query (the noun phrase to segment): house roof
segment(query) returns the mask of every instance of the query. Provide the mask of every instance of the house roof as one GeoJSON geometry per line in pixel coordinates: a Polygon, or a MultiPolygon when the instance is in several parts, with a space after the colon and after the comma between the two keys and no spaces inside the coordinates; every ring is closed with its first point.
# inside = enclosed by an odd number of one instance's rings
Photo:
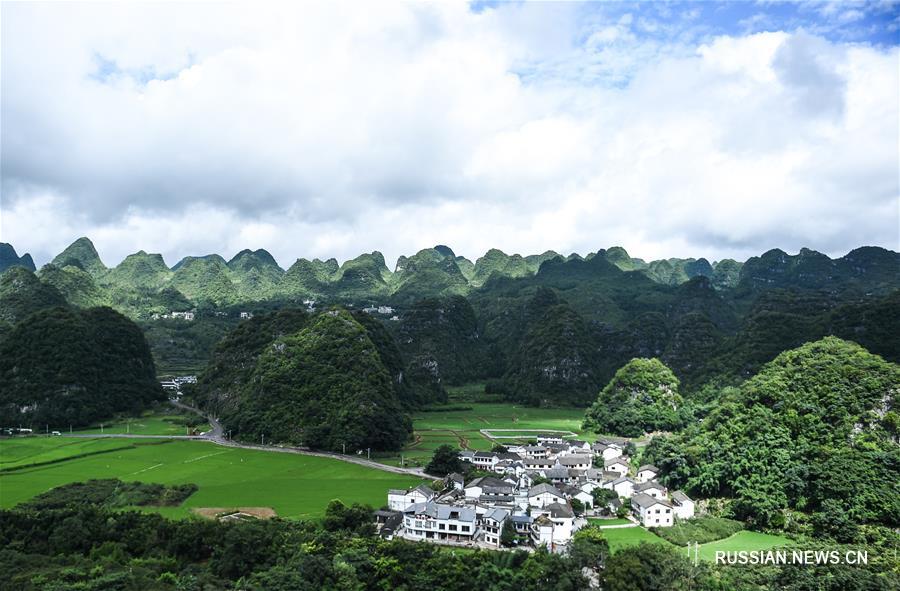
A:
{"type": "Polygon", "coordinates": [[[397,489],[389,489],[388,492],[389,495],[400,495],[404,496],[407,494],[407,490],[397,489]]]}
{"type": "Polygon", "coordinates": [[[498,454],[492,452],[479,451],[475,452],[474,457],[485,458],[496,458],[498,454]]]}
{"type": "Polygon", "coordinates": [[[634,488],[635,491],[640,492],[651,489],[657,489],[663,491],[665,490],[665,487],[656,481],[647,481],[649,482],[640,483],[635,485],[634,488]]]}
{"type": "Polygon", "coordinates": [[[515,487],[512,483],[490,476],[480,477],[473,480],[466,486],[466,489],[476,487],[498,489],[506,490],[515,487]]]}
{"type": "Polygon", "coordinates": [[[550,512],[551,517],[556,518],[574,518],[574,513],[570,507],[566,504],[557,503],[553,503],[544,507],[544,509],[550,512]]]}
{"type": "Polygon", "coordinates": [[[590,456],[585,455],[581,454],[572,454],[574,455],[562,456],[557,459],[558,463],[565,466],[570,466],[582,464],[586,463],[590,464],[592,460],[590,456]]]}
{"type": "Polygon", "coordinates": [[[432,518],[441,520],[454,519],[459,521],[474,522],[476,517],[476,509],[469,507],[461,507],[453,505],[446,505],[429,502],[423,503],[416,503],[406,508],[403,513],[417,515],[426,515],[432,518]]]}
{"type": "Polygon", "coordinates": [[[620,456],[620,457],[607,460],[604,461],[604,466],[606,467],[611,466],[617,464],[621,464],[627,467],[628,465],[624,458],[620,456]]]}
{"type": "Polygon", "coordinates": [[[490,519],[499,522],[503,521],[509,516],[509,512],[507,510],[499,508],[494,508],[489,512],[485,515],[485,519],[490,519]]]}
{"type": "Polygon", "coordinates": [[[651,470],[656,473],[659,473],[659,468],[651,464],[647,464],[639,467],[638,470],[639,471],[651,470]]]}
{"type": "Polygon", "coordinates": [[[615,486],[614,487],[619,484],[627,482],[632,484],[633,486],[636,482],[631,478],[626,476],[622,476],[612,481],[612,486],[615,486]]]}
{"type": "Polygon", "coordinates": [[[410,495],[413,492],[419,492],[428,499],[432,498],[437,494],[434,490],[423,484],[421,484],[416,487],[410,491],[410,495]]]}
{"type": "Polygon", "coordinates": [[[674,501],[679,504],[686,502],[693,502],[684,492],[679,490],[672,493],[671,496],[674,501]]]}
{"type": "Polygon", "coordinates": [[[514,514],[510,516],[510,520],[516,523],[525,523],[530,524],[533,520],[529,515],[525,514],[514,514]]]}
{"type": "Polygon", "coordinates": [[[551,479],[565,479],[569,478],[569,470],[563,467],[555,468],[555,467],[544,470],[545,477],[551,479]]]}
{"type": "Polygon", "coordinates": [[[562,493],[555,487],[550,484],[546,483],[541,483],[529,489],[528,494],[529,497],[537,496],[541,494],[548,493],[555,495],[563,499],[562,493]]]}
{"type": "Polygon", "coordinates": [[[520,455],[516,453],[510,452],[506,452],[502,453],[498,453],[496,454],[499,459],[504,460],[517,461],[522,459],[520,455]]]}
{"type": "Polygon", "coordinates": [[[652,497],[643,493],[638,493],[631,498],[632,506],[636,506],[644,508],[648,508],[654,505],[659,504],[671,508],[672,504],[665,500],[652,497]]]}
{"type": "Polygon", "coordinates": [[[553,524],[547,516],[542,514],[533,520],[533,523],[540,526],[548,526],[552,528],[553,524]]]}
{"type": "Polygon", "coordinates": [[[447,480],[455,482],[464,483],[464,478],[461,474],[457,473],[452,473],[447,476],[447,480]]]}
{"type": "Polygon", "coordinates": [[[474,457],[475,453],[469,450],[462,450],[458,452],[458,456],[461,457],[474,457]]]}

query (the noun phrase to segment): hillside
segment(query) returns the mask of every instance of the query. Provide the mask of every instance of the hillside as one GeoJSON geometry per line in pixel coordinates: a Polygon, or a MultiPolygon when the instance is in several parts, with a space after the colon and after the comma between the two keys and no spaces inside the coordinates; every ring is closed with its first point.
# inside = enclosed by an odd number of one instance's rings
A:
{"type": "Polygon", "coordinates": [[[139,414],[150,405],[165,398],[156,380],[154,364],[147,344],[139,328],[131,321],[109,308],[94,308],[80,311],[57,307],[38,311],[18,322],[0,344],[0,424],[28,426],[43,429],[45,425],[57,429],[84,426],[122,412],[139,414]]]}
{"type": "Polygon", "coordinates": [[[14,247],[10,244],[0,242],[0,274],[4,273],[9,268],[15,266],[23,267],[31,271],[35,271],[35,265],[30,254],[26,253],[20,257],[17,253],[14,247]]]}
{"type": "MultiPolygon", "coordinates": [[[[403,412],[392,383],[391,375],[364,327],[345,311],[334,310],[319,314],[307,321],[298,315],[289,321],[291,331],[279,336],[266,331],[271,340],[262,347],[263,335],[261,331],[240,331],[251,340],[245,350],[258,350],[253,368],[225,383],[215,368],[205,374],[200,389],[215,389],[215,395],[207,403],[217,407],[225,427],[236,437],[252,441],[265,437],[270,441],[293,443],[322,449],[341,450],[345,444],[347,449],[396,450],[405,443],[411,432],[411,423],[403,412]]],[[[272,328],[283,319],[274,318],[272,328]]],[[[216,352],[221,361],[224,348],[216,352]]]]}
{"type": "MultiPolygon", "coordinates": [[[[670,439],[655,438],[644,458],[662,468],[664,482],[674,488],[686,487],[689,492],[700,497],[724,496],[733,499],[732,510],[737,517],[762,525],[784,525],[784,511],[790,508],[810,513],[817,527],[823,527],[844,513],[854,524],[870,524],[894,527],[900,526],[900,498],[896,494],[896,484],[900,479],[900,448],[897,443],[900,432],[896,403],[897,387],[900,382],[900,366],[873,355],[855,343],[829,337],[782,353],[736,390],[727,391],[709,417],[670,439]]],[[[843,533],[844,541],[854,541],[856,527],[843,533]]]]}

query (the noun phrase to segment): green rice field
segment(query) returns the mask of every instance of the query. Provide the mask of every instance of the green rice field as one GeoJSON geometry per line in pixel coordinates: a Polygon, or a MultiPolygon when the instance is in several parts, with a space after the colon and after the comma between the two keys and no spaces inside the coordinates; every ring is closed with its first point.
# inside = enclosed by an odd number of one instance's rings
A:
{"type": "Polygon", "coordinates": [[[166,484],[193,483],[200,487],[182,506],[150,509],[171,517],[184,517],[191,514],[191,508],[214,507],[272,507],[279,516],[293,518],[320,517],[329,501],[339,499],[347,503],[359,502],[379,507],[385,504],[388,489],[416,486],[421,479],[379,471],[337,460],[292,454],[228,448],[201,441],[98,439],[77,439],[38,436],[0,440],[0,507],[9,508],[57,485],[96,478],[118,478],[124,481],[142,481],[166,484]]]}
{"type": "MultiPolygon", "coordinates": [[[[96,426],[88,429],[76,430],[75,433],[86,434],[128,434],[155,435],[184,435],[189,434],[187,427],[179,422],[184,419],[184,415],[153,415],[142,417],[118,420],[102,426],[96,426]]],[[[210,428],[208,424],[202,424],[196,428],[200,431],[204,431],[210,428]]]]}
{"type": "MultiPolygon", "coordinates": [[[[459,448],[481,451],[490,450],[493,446],[493,442],[479,432],[483,429],[517,429],[519,434],[532,438],[541,430],[563,430],[582,435],[581,424],[585,410],[576,408],[557,408],[553,409],[529,407],[508,403],[463,402],[450,405],[443,411],[439,407],[414,413],[412,417],[415,441],[406,447],[401,453],[406,465],[425,465],[437,447],[444,444],[449,444],[459,448]]],[[[377,460],[392,465],[400,464],[401,454],[379,455],[377,460]]],[[[516,440],[502,439],[507,443],[512,443],[516,440]]]]}

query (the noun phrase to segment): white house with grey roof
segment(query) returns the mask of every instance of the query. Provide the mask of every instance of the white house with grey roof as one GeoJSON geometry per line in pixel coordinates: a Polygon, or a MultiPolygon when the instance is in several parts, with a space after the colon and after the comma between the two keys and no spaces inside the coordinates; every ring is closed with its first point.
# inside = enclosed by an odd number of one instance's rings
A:
{"type": "Polygon", "coordinates": [[[650,481],[648,482],[641,482],[635,485],[634,486],[634,494],[642,493],[655,498],[666,498],[666,488],[656,481],[650,481]]]}
{"type": "Polygon", "coordinates": [[[631,499],[633,516],[645,527],[665,527],[672,526],[674,522],[674,509],[672,503],[664,499],[655,498],[643,493],[637,493],[631,499]]]}
{"type": "Polygon", "coordinates": [[[659,474],[659,469],[653,465],[647,464],[639,467],[637,471],[636,477],[637,481],[642,483],[647,482],[656,478],[659,474]]]}
{"type": "Polygon", "coordinates": [[[388,491],[388,505],[391,510],[398,511],[403,511],[410,505],[417,503],[423,503],[432,500],[436,495],[435,491],[423,484],[408,490],[392,489],[388,491]]]}
{"type": "Polygon", "coordinates": [[[458,542],[470,542],[474,539],[478,531],[476,519],[476,512],[475,508],[426,502],[411,505],[404,510],[404,537],[415,540],[436,540],[458,542]]]}
{"type": "Polygon", "coordinates": [[[629,470],[629,466],[625,457],[618,457],[604,462],[604,470],[618,472],[622,475],[628,474],[629,470]]]}
{"type": "Polygon", "coordinates": [[[693,517],[695,513],[695,502],[687,496],[684,492],[679,490],[672,493],[671,497],[675,514],[680,519],[689,519],[693,517]]]}
{"type": "Polygon", "coordinates": [[[509,511],[499,508],[495,508],[484,515],[481,525],[482,537],[483,541],[487,544],[496,547],[500,547],[500,539],[503,527],[510,515],[509,511]]]}
{"type": "Polygon", "coordinates": [[[554,503],[566,503],[565,497],[561,491],[555,487],[547,483],[543,483],[530,488],[528,494],[528,501],[530,506],[535,507],[542,507],[554,503]]]}

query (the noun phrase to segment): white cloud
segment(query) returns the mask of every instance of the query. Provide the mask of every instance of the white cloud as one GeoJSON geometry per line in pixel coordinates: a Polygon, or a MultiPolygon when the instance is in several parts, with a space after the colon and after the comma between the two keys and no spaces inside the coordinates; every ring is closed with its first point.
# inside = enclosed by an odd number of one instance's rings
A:
{"type": "Polygon", "coordinates": [[[458,4],[301,4],[293,7],[243,4],[66,5],[4,5],[2,28],[2,239],[45,260],[80,234],[91,235],[109,265],[138,249],[163,252],[170,265],[183,255],[265,247],[287,267],[297,256],[347,258],[379,248],[389,260],[441,242],[474,259],[492,246],[525,253],[555,250],[586,252],[619,243],[638,256],[751,256],[774,246],[794,250],[805,245],[837,255],[863,243],[898,248],[898,50],[834,43],[801,31],[714,38],[697,47],[649,40],[640,34],[649,24],[638,16],[581,24],[569,5],[513,4],[475,14],[458,4]]]}

